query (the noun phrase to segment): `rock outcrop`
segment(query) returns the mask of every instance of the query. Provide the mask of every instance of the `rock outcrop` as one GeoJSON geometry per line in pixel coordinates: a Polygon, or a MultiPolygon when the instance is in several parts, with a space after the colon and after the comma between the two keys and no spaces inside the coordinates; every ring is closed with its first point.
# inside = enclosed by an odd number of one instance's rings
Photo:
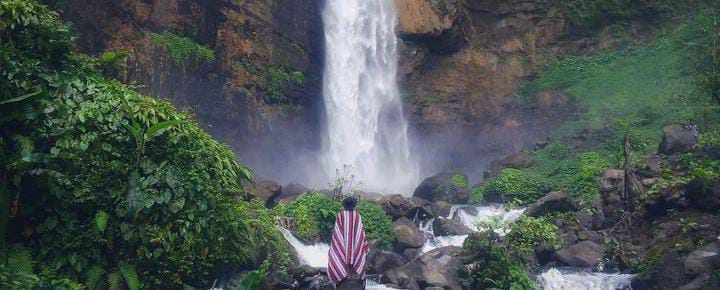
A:
{"type": "Polygon", "coordinates": [[[553,192],[541,198],[527,208],[524,213],[529,216],[536,217],[542,216],[554,212],[570,212],[575,211],[578,207],[576,201],[572,197],[569,192],[561,191],[553,192]]]}
{"type": "Polygon", "coordinates": [[[469,199],[469,191],[467,187],[467,176],[459,172],[443,172],[425,179],[421,183],[415,190],[412,197],[419,197],[432,202],[435,201],[444,201],[455,204],[466,204],[469,199]]]}
{"type": "Polygon", "coordinates": [[[388,282],[403,288],[414,290],[423,289],[427,287],[439,287],[443,289],[462,289],[458,279],[458,270],[464,266],[459,257],[464,253],[461,247],[448,246],[448,247],[439,248],[424,254],[401,268],[394,269],[387,272],[383,278],[383,282],[388,282]]]}
{"type": "Polygon", "coordinates": [[[396,249],[400,250],[408,248],[418,248],[423,246],[427,239],[419,230],[416,224],[412,221],[404,217],[403,217],[393,222],[393,227],[396,239],[396,249]]]}
{"type": "Polygon", "coordinates": [[[693,129],[692,126],[671,125],[663,128],[663,137],[658,149],[658,153],[666,154],[683,153],[691,151],[695,145],[697,140],[697,129],[693,129]]]}
{"type": "Polygon", "coordinates": [[[463,235],[468,235],[473,232],[473,231],[462,223],[453,219],[449,219],[440,217],[438,217],[433,220],[433,232],[435,236],[440,236],[463,235]]]}
{"type": "Polygon", "coordinates": [[[604,251],[603,246],[591,241],[583,241],[556,252],[554,255],[556,259],[569,266],[582,267],[587,267],[585,268],[593,267],[599,263],[603,257],[604,251]]]}

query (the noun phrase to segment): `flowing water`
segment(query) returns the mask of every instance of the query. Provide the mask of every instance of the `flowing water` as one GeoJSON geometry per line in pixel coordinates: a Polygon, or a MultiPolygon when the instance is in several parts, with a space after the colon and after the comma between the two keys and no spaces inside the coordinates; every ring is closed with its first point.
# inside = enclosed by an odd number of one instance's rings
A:
{"type": "Polygon", "coordinates": [[[411,159],[407,134],[407,122],[403,116],[402,105],[396,80],[398,55],[395,26],[398,22],[393,0],[327,0],[323,12],[326,52],[324,78],[324,98],[327,122],[327,137],[324,142],[323,155],[325,171],[329,179],[334,178],[336,171],[344,169],[345,164],[352,166],[354,175],[363,183],[365,190],[387,193],[410,194],[418,179],[418,164],[411,159]]]}
{"type": "Polygon", "coordinates": [[[571,290],[580,289],[603,290],[631,289],[630,285],[633,275],[629,274],[590,273],[581,271],[571,270],[560,270],[552,268],[538,276],[538,280],[542,286],[544,290],[571,290]]]}
{"type": "Polygon", "coordinates": [[[311,245],[305,245],[294,236],[293,236],[291,232],[284,228],[279,228],[285,238],[297,253],[301,263],[307,265],[317,268],[326,268],[328,264],[328,258],[329,244],[320,243],[311,245]]]}

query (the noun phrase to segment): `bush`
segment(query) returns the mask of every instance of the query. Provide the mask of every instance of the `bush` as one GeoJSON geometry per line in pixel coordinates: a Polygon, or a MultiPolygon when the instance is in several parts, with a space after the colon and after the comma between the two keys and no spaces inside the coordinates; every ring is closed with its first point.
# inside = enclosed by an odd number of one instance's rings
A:
{"type": "Polygon", "coordinates": [[[144,285],[149,288],[179,288],[184,284],[206,287],[225,273],[254,268],[269,256],[281,261],[287,254],[287,245],[261,203],[241,201],[242,183],[252,179],[252,171],[239,163],[230,149],[214,140],[196,124],[188,113],[177,112],[172,104],[138,94],[119,82],[105,79],[96,69],[97,60],[70,51],[73,35],[55,14],[33,1],[3,1],[0,5],[0,36],[3,41],[0,47],[0,108],[4,111],[0,116],[3,170],[9,178],[1,184],[13,197],[18,193],[22,200],[20,213],[10,221],[13,231],[8,233],[10,239],[23,242],[36,252],[37,264],[61,275],[83,281],[97,275],[113,281],[125,280],[128,286],[144,285]]]}
{"type": "Polygon", "coordinates": [[[292,85],[299,86],[303,85],[305,79],[303,73],[299,71],[292,71],[282,65],[278,67],[270,67],[266,76],[265,88],[268,95],[267,101],[274,102],[281,102],[285,101],[288,88],[292,85]]]}
{"type": "Polygon", "coordinates": [[[542,196],[541,186],[534,177],[530,176],[527,172],[516,169],[508,168],[502,170],[496,177],[481,186],[481,189],[471,191],[471,201],[476,203],[483,198],[487,200],[489,196],[496,196],[503,200],[508,200],[518,204],[527,204],[532,202],[542,196]]]}
{"type": "Polygon", "coordinates": [[[152,33],[152,39],[157,46],[167,48],[171,57],[176,65],[184,65],[190,63],[200,64],[201,63],[214,61],[216,57],[212,49],[200,44],[189,38],[166,31],[161,33],[152,33]]]}
{"type": "Polygon", "coordinates": [[[391,243],[394,239],[394,233],[392,221],[382,208],[378,205],[367,201],[360,201],[357,206],[357,211],[361,214],[363,223],[364,223],[367,237],[365,238],[369,241],[378,240],[381,242],[381,247],[387,249],[390,247],[391,243]]]}
{"type": "Polygon", "coordinates": [[[464,289],[538,289],[537,285],[534,281],[528,274],[522,262],[513,255],[508,252],[508,248],[501,242],[499,236],[490,230],[478,233],[473,233],[466,239],[463,246],[467,252],[472,254],[470,263],[464,268],[459,273],[461,283],[464,289]]]}
{"type": "Polygon", "coordinates": [[[341,211],[342,207],[339,202],[334,201],[320,192],[309,192],[303,194],[291,203],[285,206],[277,207],[278,215],[290,218],[295,228],[295,233],[302,241],[317,241],[321,240],[326,242],[330,241],[337,213],[341,211]]]}
{"type": "Polygon", "coordinates": [[[561,245],[557,238],[558,233],[558,229],[555,225],[544,219],[524,216],[509,225],[510,231],[506,237],[506,242],[509,249],[515,254],[524,255],[532,254],[534,249],[540,247],[546,247],[555,250],[559,250],[561,245]]]}

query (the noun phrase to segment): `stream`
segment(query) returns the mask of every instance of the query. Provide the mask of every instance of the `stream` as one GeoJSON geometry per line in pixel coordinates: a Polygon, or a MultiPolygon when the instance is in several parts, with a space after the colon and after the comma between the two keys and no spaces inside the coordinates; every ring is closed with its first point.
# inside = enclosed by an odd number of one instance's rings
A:
{"type": "MultiPolygon", "coordinates": [[[[630,284],[633,274],[618,274],[594,272],[588,272],[583,269],[569,268],[550,268],[536,276],[539,285],[545,290],[572,290],[577,289],[602,290],[631,289],[630,284]]],[[[520,217],[524,213],[525,208],[507,209],[502,204],[491,204],[480,206],[469,206],[463,205],[453,206],[447,218],[451,218],[461,222],[472,229],[477,230],[477,222],[485,222],[494,224],[493,229],[499,234],[504,236],[507,232],[506,224],[520,217]]],[[[282,233],[297,253],[301,263],[318,268],[327,268],[327,253],[330,245],[322,243],[308,245],[304,244],[295,237],[288,230],[281,228],[282,233]]],[[[432,228],[432,219],[420,224],[419,229],[429,238],[422,249],[423,253],[445,246],[462,246],[467,235],[451,236],[434,236],[432,228]]],[[[390,290],[394,289],[380,284],[368,278],[367,290],[390,290]]]]}

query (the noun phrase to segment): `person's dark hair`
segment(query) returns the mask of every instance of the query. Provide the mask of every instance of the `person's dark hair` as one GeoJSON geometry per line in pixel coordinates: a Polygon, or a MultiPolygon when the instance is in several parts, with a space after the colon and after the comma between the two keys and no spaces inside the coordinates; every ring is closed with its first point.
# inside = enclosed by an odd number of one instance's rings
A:
{"type": "Polygon", "coordinates": [[[357,202],[355,198],[351,196],[343,199],[342,204],[343,208],[346,210],[354,210],[357,204],[357,202]]]}

